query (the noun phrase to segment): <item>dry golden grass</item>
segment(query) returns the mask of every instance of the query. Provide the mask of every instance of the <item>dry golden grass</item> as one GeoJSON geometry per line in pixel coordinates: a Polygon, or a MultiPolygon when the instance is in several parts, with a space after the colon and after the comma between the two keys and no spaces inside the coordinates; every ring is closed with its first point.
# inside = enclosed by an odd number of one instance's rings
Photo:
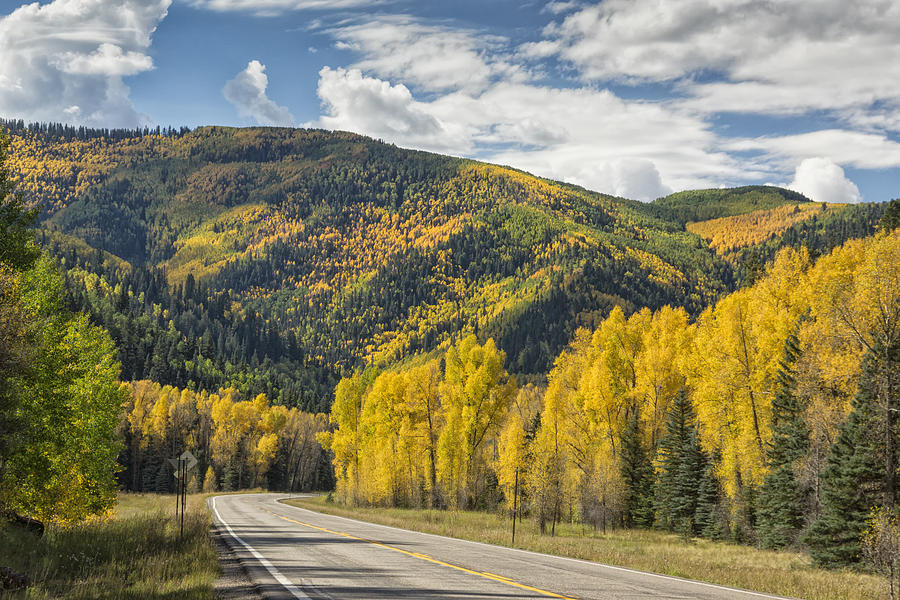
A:
{"type": "Polygon", "coordinates": [[[179,525],[175,520],[175,497],[146,494],[123,494],[113,515],[108,518],[94,520],[65,529],[50,527],[44,537],[39,539],[28,533],[0,526],[0,565],[28,574],[33,583],[28,589],[14,593],[0,594],[5,599],[84,599],[160,600],[165,599],[209,600],[213,598],[213,583],[219,571],[217,556],[209,534],[210,517],[205,505],[205,496],[189,496],[182,540],[179,535],[179,525]]]}
{"type": "MultiPolygon", "coordinates": [[[[556,536],[540,535],[533,521],[526,520],[517,526],[515,547],[550,554],[582,559],[790,597],[814,600],[873,600],[887,596],[887,586],[882,578],[850,571],[828,571],[812,567],[807,556],[801,553],[765,551],[746,546],[703,540],[684,541],[680,536],[650,530],[613,530],[605,533],[582,529],[581,525],[563,524],[557,527],[556,536]]],[[[511,547],[510,521],[493,513],[404,509],[352,508],[328,503],[320,498],[288,500],[291,504],[316,511],[429,533],[511,547]]]]}

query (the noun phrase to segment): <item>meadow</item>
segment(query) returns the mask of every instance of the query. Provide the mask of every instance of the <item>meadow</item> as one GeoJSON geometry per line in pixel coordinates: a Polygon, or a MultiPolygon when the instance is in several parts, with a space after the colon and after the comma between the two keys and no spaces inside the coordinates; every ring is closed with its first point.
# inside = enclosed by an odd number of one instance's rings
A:
{"type": "Polygon", "coordinates": [[[179,537],[180,523],[176,520],[174,496],[149,494],[121,494],[112,514],[68,527],[49,527],[42,539],[22,530],[0,525],[0,565],[28,575],[33,583],[28,588],[14,592],[0,592],[4,600],[42,600],[46,599],[83,600],[103,599],[118,600],[210,600],[214,598],[213,585],[219,570],[218,561],[210,531],[210,516],[205,504],[205,495],[189,495],[184,523],[184,538],[179,537]]]}

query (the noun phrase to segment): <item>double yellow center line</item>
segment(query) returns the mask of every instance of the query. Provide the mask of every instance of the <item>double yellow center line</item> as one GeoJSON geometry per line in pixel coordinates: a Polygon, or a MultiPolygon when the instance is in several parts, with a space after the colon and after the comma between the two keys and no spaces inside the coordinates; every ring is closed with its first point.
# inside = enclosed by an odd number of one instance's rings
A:
{"type": "Polygon", "coordinates": [[[343,532],[336,531],[302,522],[268,511],[272,514],[286,521],[312,529],[347,538],[368,543],[372,545],[445,567],[498,582],[507,585],[555,598],[566,600],[577,600],[574,598],[522,584],[500,575],[473,570],[436,559],[428,555],[409,551],[369,539],[356,536],[343,532]]]}

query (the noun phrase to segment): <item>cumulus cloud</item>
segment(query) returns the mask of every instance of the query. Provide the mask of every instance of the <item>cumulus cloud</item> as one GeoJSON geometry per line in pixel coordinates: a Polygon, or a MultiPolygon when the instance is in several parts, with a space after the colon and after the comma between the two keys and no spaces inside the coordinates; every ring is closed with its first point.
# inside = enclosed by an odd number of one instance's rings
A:
{"type": "Polygon", "coordinates": [[[861,202],[862,198],[857,186],[845,176],[843,169],[828,158],[818,157],[805,159],[797,166],[793,180],[788,187],[803,194],[814,201],[833,203],[854,203],[861,202]]]}
{"type": "Polygon", "coordinates": [[[349,130],[426,149],[447,150],[455,145],[439,120],[428,112],[425,105],[414,100],[408,88],[402,84],[393,85],[386,81],[364,75],[357,69],[333,69],[326,67],[320,71],[318,93],[326,113],[316,125],[331,129],[349,130]]]}
{"type": "Polygon", "coordinates": [[[153,61],[147,53],[156,26],[166,15],[172,0],[56,0],[47,4],[32,3],[22,6],[0,20],[0,115],[38,121],[57,121],[105,127],[146,125],[150,120],[137,112],[129,97],[129,89],[122,78],[153,69],[153,61]]]}
{"type": "Polygon", "coordinates": [[[228,81],[223,88],[223,95],[230,103],[236,107],[241,116],[251,118],[257,123],[262,125],[283,126],[291,126],[294,122],[294,118],[287,108],[278,105],[267,96],[268,78],[265,72],[266,66],[256,60],[251,60],[245,69],[236,75],[234,79],[228,81]]]}
{"type": "Polygon", "coordinates": [[[417,100],[406,86],[365,75],[358,70],[325,68],[321,71],[318,90],[326,115],[310,125],[354,131],[406,146],[470,156],[523,168],[539,175],[560,179],[604,192],[649,201],[679,186],[708,186],[725,178],[742,177],[747,171],[726,154],[712,151],[717,138],[697,118],[673,112],[658,104],[622,100],[607,90],[559,89],[522,84],[498,82],[481,93],[452,92],[427,101],[417,100]]]}
{"type": "Polygon", "coordinates": [[[708,113],[723,111],[758,113],[796,114],[811,110],[832,110],[839,116],[860,126],[866,119],[861,107],[884,112],[886,102],[892,112],[879,121],[898,127],[896,98],[900,96],[900,4],[883,0],[860,0],[851,7],[839,0],[766,2],[751,0],[686,0],[674,4],[652,0],[609,0],[574,12],[545,30],[549,43],[537,47],[544,55],[553,48],[558,56],[573,65],[588,81],[673,82],[679,85],[695,109],[708,113]],[[718,75],[711,83],[709,74],[718,75]]]}
{"type": "Polygon", "coordinates": [[[900,166],[900,143],[891,140],[882,134],[869,133],[838,129],[829,129],[794,135],[748,139],[739,139],[720,142],[723,149],[734,151],[752,151],[761,153],[763,160],[773,163],[799,160],[824,155],[828,156],[837,163],[865,169],[880,169],[900,166]]]}
{"type": "Polygon", "coordinates": [[[425,23],[418,19],[404,15],[388,15],[344,25],[330,30],[337,40],[336,47],[357,52],[362,56],[352,67],[385,79],[399,79],[422,90],[444,92],[454,90],[482,90],[495,80],[522,80],[528,77],[525,70],[509,61],[505,51],[508,41],[503,37],[487,35],[481,32],[425,23]]]}

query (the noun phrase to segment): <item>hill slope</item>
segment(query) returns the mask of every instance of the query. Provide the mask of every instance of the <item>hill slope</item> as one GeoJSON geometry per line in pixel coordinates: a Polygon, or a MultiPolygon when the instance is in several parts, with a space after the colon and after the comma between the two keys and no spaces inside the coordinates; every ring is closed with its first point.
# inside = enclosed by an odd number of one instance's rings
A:
{"type": "MultiPolygon", "coordinates": [[[[316,410],[327,407],[337,375],[362,364],[386,365],[411,353],[433,351],[461,332],[494,337],[507,354],[512,371],[540,376],[579,326],[594,326],[613,308],[683,306],[695,315],[714,298],[735,286],[737,271],[665,209],[591,192],[494,165],[401,149],[350,133],[292,129],[211,127],[179,132],[106,132],[50,126],[28,128],[13,122],[13,170],[27,199],[43,208],[43,241],[65,264],[72,303],[108,326],[122,349],[127,378],[149,378],[183,387],[233,385],[249,394],[263,391],[282,402],[316,410]]],[[[743,204],[756,206],[754,192],[740,193],[743,204]]],[[[735,212],[729,207],[703,211],[716,214],[735,212]]]]}
{"type": "Polygon", "coordinates": [[[681,191],[656,200],[651,204],[659,216],[682,224],[744,214],[756,211],[777,208],[782,206],[809,203],[809,199],[797,192],[772,186],[743,186],[745,187],[681,191]]]}

